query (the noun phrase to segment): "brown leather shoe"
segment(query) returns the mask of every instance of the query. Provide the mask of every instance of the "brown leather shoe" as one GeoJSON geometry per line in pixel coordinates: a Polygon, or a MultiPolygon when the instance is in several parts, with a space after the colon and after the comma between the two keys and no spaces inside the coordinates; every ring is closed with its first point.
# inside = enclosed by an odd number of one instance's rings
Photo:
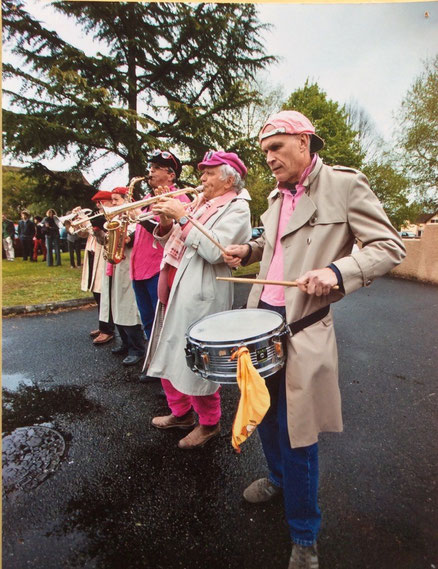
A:
{"type": "Polygon", "coordinates": [[[155,427],[161,429],[177,428],[184,429],[189,429],[196,425],[196,416],[193,410],[182,417],[178,417],[172,414],[165,416],[159,416],[152,419],[151,424],[155,427]]]}
{"type": "Polygon", "coordinates": [[[101,333],[99,329],[95,330],[94,330],[89,333],[90,337],[94,338],[98,336],[101,333]]]}
{"type": "Polygon", "coordinates": [[[179,441],[178,446],[180,449],[189,450],[202,447],[212,438],[220,434],[220,423],[212,426],[199,425],[194,428],[188,435],[179,441]]]}
{"type": "Polygon", "coordinates": [[[100,345],[100,344],[104,344],[110,341],[115,337],[112,335],[101,333],[93,340],[93,344],[100,345]]]}

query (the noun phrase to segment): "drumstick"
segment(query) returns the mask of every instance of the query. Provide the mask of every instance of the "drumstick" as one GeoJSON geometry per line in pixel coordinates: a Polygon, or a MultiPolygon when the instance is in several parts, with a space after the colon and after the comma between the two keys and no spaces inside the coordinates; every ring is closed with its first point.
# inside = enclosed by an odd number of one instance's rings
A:
{"type": "Polygon", "coordinates": [[[220,249],[222,253],[227,254],[227,252],[225,248],[209,234],[207,230],[197,221],[190,216],[187,216],[190,222],[202,233],[214,244],[220,249]]]}
{"type": "MultiPolygon", "coordinates": [[[[271,285],[276,285],[289,287],[292,286],[298,286],[297,281],[278,281],[259,279],[248,278],[228,277],[216,277],[216,280],[220,280],[225,281],[241,283],[271,285]]],[[[340,286],[336,285],[331,288],[338,291],[339,287],[340,286]]]]}

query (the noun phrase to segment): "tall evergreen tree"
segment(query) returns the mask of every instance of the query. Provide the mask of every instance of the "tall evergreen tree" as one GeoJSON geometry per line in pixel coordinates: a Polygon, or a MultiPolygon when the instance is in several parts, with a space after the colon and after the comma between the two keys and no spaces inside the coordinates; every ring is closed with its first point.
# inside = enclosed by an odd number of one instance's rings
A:
{"type": "Polygon", "coordinates": [[[185,163],[195,165],[207,148],[229,148],[230,141],[239,140],[238,111],[256,96],[246,87],[258,71],[275,59],[265,55],[260,38],[265,26],[258,22],[256,6],[249,4],[209,4],[59,1],[51,3],[59,11],[75,20],[89,35],[105,47],[105,53],[88,54],[63,40],[57,33],[46,29],[27,12],[23,0],[2,0],[4,37],[13,54],[22,58],[23,66],[6,61],[4,65],[5,78],[20,79],[19,89],[4,88],[9,103],[3,114],[5,151],[15,157],[39,159],[54,156],[76,156],[76,168],[86,169],[97,159],[105,155],[114,156],[115,164],[109,171],[128,163],[130,178],[145,171],[147,152],[154,148],[179,147],[185,154],[185,163]]]}
{"type": "Polygon", "coordinates": [[[328,99],[326,94],[316,83],[310,84],[307,80],[304,87],[293,92],[283,106],[284,110],[296,110],[307,116],[316,128],[316,132],[325,140],[325,148],[319,153],[325,162],[332,165],[340,164],[348,167],[361,168],[365,154],[362,149],[355,130],[349,125],[347,112],[344,107],[335,101],[328,99]]]}

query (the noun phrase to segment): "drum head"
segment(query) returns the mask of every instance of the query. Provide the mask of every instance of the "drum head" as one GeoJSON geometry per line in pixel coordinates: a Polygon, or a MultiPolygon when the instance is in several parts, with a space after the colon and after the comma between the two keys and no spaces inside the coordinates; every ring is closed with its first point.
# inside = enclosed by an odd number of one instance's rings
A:
{"type": "Polygon", "coordinates": [[[249,339],[272,331],[281,326],[284,320],[281,315],[273,311],[262,309],[240,309],[222,312],[205,317],[191,325],[186,335],[196,341],[207,342],[236,342],[249,339]]]}

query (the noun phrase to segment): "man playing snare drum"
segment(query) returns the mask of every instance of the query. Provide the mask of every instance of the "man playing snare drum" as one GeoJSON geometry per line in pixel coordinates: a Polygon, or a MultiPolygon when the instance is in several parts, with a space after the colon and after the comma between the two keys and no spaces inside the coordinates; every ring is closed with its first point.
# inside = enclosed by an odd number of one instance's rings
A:
{"type": "Polygon", "coordinates": [[[404,246],[362,173],[351,168],[324,165],[317,153],[324,145],[308,118],[295,111],[282,111],[270,117],[262,129],[258,138],[269,166],[277,181],[277,187],[268,197],[269,208],[261,218],[266,231],[261,237],[246,244],[228,246],[224,260],[232,267],[261,260],[259,278],[273,281],[296,280],[299,286],[253,285],[248,301],[248,308],[258,307],[274,310],[282,314],[292,329],[287,341],[287,360],[284,368],[266,381],[271,397],[271,406],[258,429],[269,468],[269,477],[256,480],[244,492],[244,498],[251,503],[265,502],[282,492],[293,545],[288,569],[318,569],[316,542],[322,518],[317,503],[318,479],[318,432],[342,430],[341,403],[338,383],[337,350],[330,305],[363,286],[369,286],[375,277],[381,276],[400,263],[405,254],[404,246]],[[355,237],[363,244],[363,248],[352,252],[355,237]]]}

